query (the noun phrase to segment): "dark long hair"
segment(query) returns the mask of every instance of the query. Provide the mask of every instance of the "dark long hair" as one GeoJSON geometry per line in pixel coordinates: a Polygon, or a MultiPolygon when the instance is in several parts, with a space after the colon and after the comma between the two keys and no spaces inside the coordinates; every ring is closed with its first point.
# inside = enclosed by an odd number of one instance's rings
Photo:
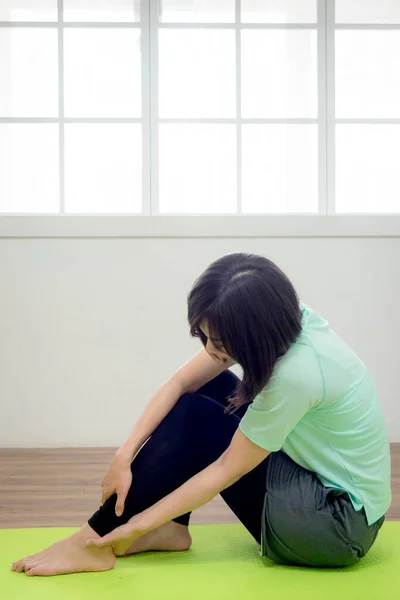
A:
{"type": "Polygon", "coordinates": [[[273,262],[262,256],[240,253],[234,253],[225,256],[211,264],[193,285],[188,297],[188,319],[192,336],[200,338],[204,345],[208,342],[200,328],[202,323],[206,322],[212,337],[221,341],[226,351],[243,369],[243,378],[230,402],[233,411],[244,404],[252,401],[268,383],[277,360],[284,355],[301,332],[301,315],[298,296],[293,286],[287,277],[273,262]]]}

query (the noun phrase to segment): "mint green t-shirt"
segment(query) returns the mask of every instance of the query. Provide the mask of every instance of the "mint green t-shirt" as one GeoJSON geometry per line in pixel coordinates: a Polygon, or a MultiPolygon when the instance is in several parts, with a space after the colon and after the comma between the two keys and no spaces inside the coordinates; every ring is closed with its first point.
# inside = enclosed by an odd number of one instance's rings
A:
{"type": "Polygon", "coordinates": [[[333,331],[325,320],[302,303],[302,333],[286,354],[277,361],[271,380],[250,406],[240,424],[241,432],[256,444],[272,452],[282,450],[301,466],[316,473],[323,485],[345,490],[349,495],[356,511],[364,507],[369,525],[374,523],[386,512],[391,502],[389,445],[382,407],[373,381],[365,366],[355,354],[333,331]]]}

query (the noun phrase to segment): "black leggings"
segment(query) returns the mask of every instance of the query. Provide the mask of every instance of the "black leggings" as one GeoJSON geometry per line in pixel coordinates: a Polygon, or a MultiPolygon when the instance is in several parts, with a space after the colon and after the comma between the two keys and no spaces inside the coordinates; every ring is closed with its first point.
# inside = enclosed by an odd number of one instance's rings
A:
{"type": "MultiPolygon", "coordinates": [[[[133,482],[125,503],[125,509],[121,518],[115,515],[116,494],[109,498],[92,517],[88,524],[101,536],[105,535],[165,497],[195,475],[217,460],[228,447],[239,424],[247,409],[247,405],[242,407],[234,415],[226,412],[227,400],[234,392],[239,379],[230,371],[226,371],[197,392],[183,395],[178,401],[134,459],[131,466],[133,482]]],[[[262,514],[266,487],[267,458],[256,468],[233,485],[220,493],[223,499],[255,539],[260,543],[262,514]]],[[[177,523],[189,525],[190,514],[186,514],[174,519],[177,523]]]]}
{"type": "MultiPolygon", "coordinates": [[[[222,497],[250,533],[261,545],[262,554],[278,563],[325,567],[340,567],[354,564],[367,553],[374,542],[385,517],[369,527],[364,510],[356,512],[346,491],[324,486],[316,474],[303,468],[281,451],[272,453],[261,464],[230,487],[221,492],[222,497]]],[[[227,400],[236,387],[237,379],[229,370],[195,393],[183,395],[137,455],[131,465],[133,482],[125,503],[125,509],[121,518],[115,515],[116,495],[107,500],[88,522],[95,531],[103,536],[162,499],[219,458],[228,447],[248,406],[243,406],[234,415],[226,412],[227,400]]],[[[190,513],[174,519],[178,523],[189,525],[190,513]]]]}

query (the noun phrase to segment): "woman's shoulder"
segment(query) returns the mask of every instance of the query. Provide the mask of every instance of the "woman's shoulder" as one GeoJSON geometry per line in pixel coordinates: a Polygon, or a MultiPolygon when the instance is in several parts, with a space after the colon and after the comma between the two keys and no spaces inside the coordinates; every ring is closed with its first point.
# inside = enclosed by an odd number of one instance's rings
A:
{"type": "Polygon", "coordinates": [[[273,374],[265,389],[266,394],[271,393],[280,396],[291,396],[294,398],[301,396],[307,397],[313,400],[312,404],[315,405],[322,401],[324,396],[324,382],[319,359],[317,354],[312,344],[310,344],[306,336],[300,336],[298,340],[290,347],[286,354],[277,361],[273,374]]]}

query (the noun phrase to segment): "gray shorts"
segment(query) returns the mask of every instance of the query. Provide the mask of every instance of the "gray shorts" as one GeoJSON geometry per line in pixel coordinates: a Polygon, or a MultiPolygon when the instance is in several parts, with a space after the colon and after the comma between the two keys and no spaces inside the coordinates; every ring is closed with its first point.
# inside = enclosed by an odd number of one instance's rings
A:
{"type": "Polygon", "coordinates": [[[384,521],[384,516],[369,527],[364,510],[356,512],[348,494],[340,490],[325,487],[314,473],[303,468],[282,452],[271,453],[267,461],[267,483],[262,522],[262,538],[261,553],[275,562],[285,564],[319,567],[342,567],[354,564],[367,553],[373,544],[384,521]]]}

